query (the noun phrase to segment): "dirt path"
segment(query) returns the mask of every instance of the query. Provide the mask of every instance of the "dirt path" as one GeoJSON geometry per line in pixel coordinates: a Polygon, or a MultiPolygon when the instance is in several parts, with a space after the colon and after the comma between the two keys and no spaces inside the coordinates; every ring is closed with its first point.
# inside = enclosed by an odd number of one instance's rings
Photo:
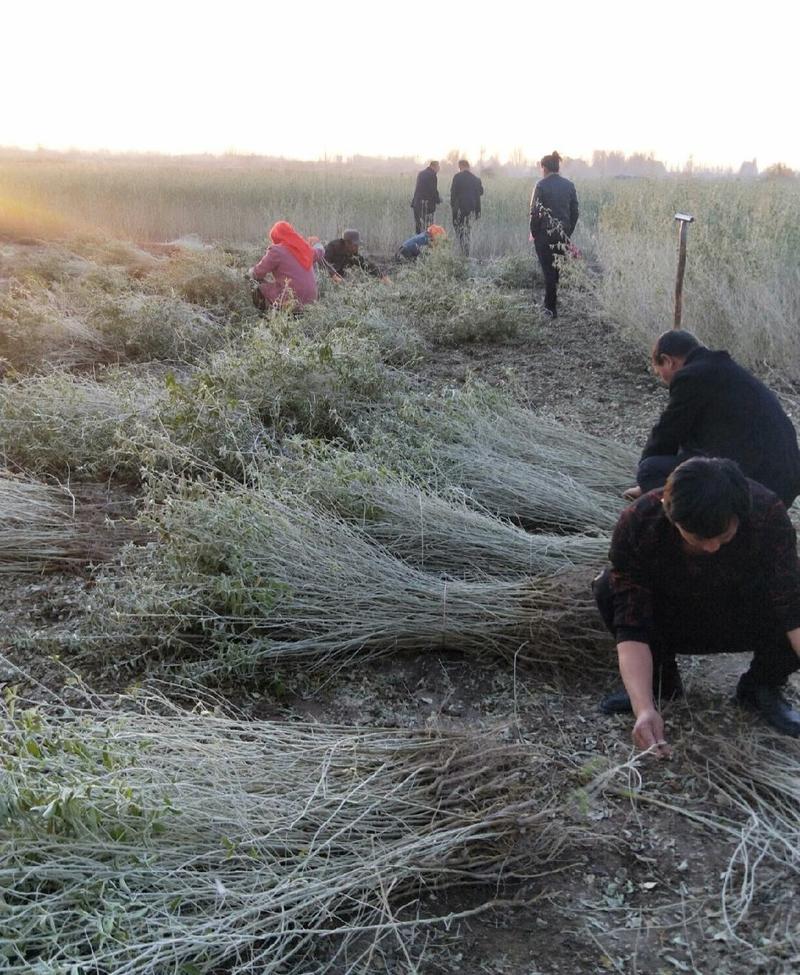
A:
{"type": "Polygon", "coordinates": [[[652,375],[642,350],[620,337],[611,325],[600,323],[586,323],[563,314],[558,320],[541,323],[534,338],[503,344],[472,344],[453,349],[436,349],[428,355],[418,371],[434,385],[460,384],[471,374],[488,383],[502,385],[512,383],[533,409],[540,410],[569,425],[575,426],[597,435],[631,443],[641,442],[666,402],[666,392],[652,375]]]}

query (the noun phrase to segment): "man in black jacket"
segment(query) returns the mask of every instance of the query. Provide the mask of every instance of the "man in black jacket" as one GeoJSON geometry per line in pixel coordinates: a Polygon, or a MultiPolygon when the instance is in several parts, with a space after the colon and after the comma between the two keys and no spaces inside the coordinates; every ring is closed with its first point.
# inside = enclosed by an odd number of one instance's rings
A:
{"type": "Polygon", "coordinates": [[[554,258],[565,253],[579,216],[578,200],[574,184],[559,175],[561,156],[556,152],[543,157],[540,162],[542,178],[535,186],[531,201],[530,218],[530,229],[536,251],[545,278],[545,296],[544,305],[546,313],[553,318],[557,318],[557,288],[560,275],[554,258]]]}
{"type": "Polygon", "coordinates": [[[795,429],[776,397],[762,382],[732,360],[728,352],[711,350],[702,345],[691,332],[672,330],[661,335],[652,351],[652,366],[659,378],[669,386],[669,400],[666,408],[653,428],[642,453],[637,472],[637,486],[625,493],[631,499],[663,485],[671,471],[684,459],[696,455],[723,457],[736,461],[746,476],[770,489],[789,507],[800,492],[800,456],[795,429]]]}
{"type": "Polygon", "coordinates": [[[342,237],[329,241],[325,248],[325,261],[336,275],[343,277],[348,270],[355,268],[359,269],[375,277],[383,278],[384,274],[379,267],[359,253],[360,243],[360,233],[354,229],[348,229],[343,232],[342,237]]]}
{"type": "Polygon", "coordinates": [[[420,234],[432,221],[436,206],[442,201],[438,191],[438,180],[437,176],[440,167],[438,161],[431,161],[428,166],[417,174],[415,189],[411,204],[414,213],[416,233],[420,234]]]}
{"type": "Polygon", "coordinates": [[[463,255],[469,256],[471,229],[471,223],[473,219],[479,219],[481,212],[481,197],[484,191],[481,180],[470,171],[470,166],[468,160],[460,160],[458,164],[459,171],[452,179],[450,197],[453,223],[463,255]]]}

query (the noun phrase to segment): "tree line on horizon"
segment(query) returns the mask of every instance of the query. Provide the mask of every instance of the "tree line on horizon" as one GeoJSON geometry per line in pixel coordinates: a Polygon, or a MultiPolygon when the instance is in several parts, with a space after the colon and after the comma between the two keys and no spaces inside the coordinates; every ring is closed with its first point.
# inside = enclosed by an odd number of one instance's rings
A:
{"type": "MultiPolygon", "coordinates": [[[[10,146],[0,146],[0,159],[15,159],[76,161],[101,159],[109,162],[196,165],[214,164],[246,168],[256,165],[314,170],[330,167],[345,167],[359,171],[398,174],[412,173],[428,162],[428,157],[401,156],[333,155],[310,161],[292,159],[287,157],[230,151],[223,154],[203,153],[172,155],[153,152],[113,152],[109,150],[90,151],[78,149],[56,150],[41,147],[26,149],[10,146]]],[[[781,161],[761,171],[756,158],[743,161],[738,168],[697,164],[691,156],[681,167],[669,167],[652,153],[636,152],[627,154],[619,150],[594,150],[590,159],[565,155],[562,162],[562,172],[568,177],[581,179],[604,178],[665,178],[688,177],[752,179],[761,178],[797,178],[800,173],[781,161]]],[[[487,155],[485,149],[481,150],[477,159],[470,159],[473,169],[483,177],[502,176],[530,177],[538,174],[538,160],[530,160],[519,146],[504,161],[496,154],[487,155]]],[[[449,151],[440,161],[443,173],[456,172],[459,160],[470,155],[457,148],[449,151]]]]}

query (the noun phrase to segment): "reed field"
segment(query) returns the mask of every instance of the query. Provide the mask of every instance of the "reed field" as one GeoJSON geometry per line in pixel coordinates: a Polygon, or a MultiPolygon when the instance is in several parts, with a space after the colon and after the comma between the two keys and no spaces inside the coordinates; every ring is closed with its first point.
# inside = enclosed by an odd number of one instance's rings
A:
{"type": "MultiPolygon", "coordinates": [[[[575,240],[590,262],[602,269],[593,310],[621,325],[645,345],[671,323],[675,262],[674,212],[690,212],[697,218],[690,231],[684,324],[716,346],[726,347],[751,364],[763,362],[799,368],[795,331],[800,315],[800,180],[790,178],[746,181],[684,177],[672,179],[588,180],[578,183],[581,214],[575,240]]],[[[360,228],[368,251],[386,258],[414,231],[409,202],[415,175],[352,173],[345,164],[297,170],[288,165],[266,167],[234,156],[226,160],[184,163],[157,159],[141,162],[48,160],[0,160],[0,231],[59,237],[77,232],[90,235],[99,233],[130,240],[165,241],[193,234],[205,240],[248,246],[255,253],[275,219],[290,219],[302,232],[329,239],[350,225],[360,228]]],[[[528,253],[527,212],[534,177],[527,179],[487,175],[483,216],[475,228],[473,254],[484,259],[528,253]]],[[[448,199],[449,175],[439,177],[443,203],[435,218],[450,227],[448,199]]]]}
{"type": "Polygon", "coordinates": [[[552,975],[577,972],[792,973],[800,960],[798,749],[728,703],[738,661],[686,662],[687,700],[666,710],[674,758],[663,764],[631,751],[629,720],[598,715],[596,699],[616,682],[614,651],[591,598],[644,436],[665,399],[647,370],[648,344],[671,323],[676,210],[692,211],[684,325],[775,379],[791,403],[798,369],[800,188],[793,181],[599,180],[577,186],[583,211],[576,240],[584,256],[564,262],[558,321],[545,319],[526,231],[530,181],[490,176],[470,261],[445,242],[406,267],[391,258],[410,231],[412,174],[375,176],[331,168],[258,167],[251,161],[97,161],[0,160],[0,971],[23,975],[219,975],[223,972],[286,975],[552,975]],[[256,311],[245,276],[277,218],[324,239],[355,225],[389,277],[321,281],[320,300],[301,313],[256,311]]]}

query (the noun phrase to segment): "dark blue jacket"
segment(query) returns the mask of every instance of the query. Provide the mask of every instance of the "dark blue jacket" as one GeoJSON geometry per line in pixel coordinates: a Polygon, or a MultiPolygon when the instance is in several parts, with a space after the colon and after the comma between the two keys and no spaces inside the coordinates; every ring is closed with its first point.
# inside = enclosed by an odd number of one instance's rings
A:
{"type": "Polygon", "coordinates": [[[427,231],[424,231],[405,241],[400,247],[398,252],[399,256],[408,259],[415,259],[420,253],[422,249],[430,244],[431,238],[427,231]]]}
{"type": "Polygon", "coordinates": [[[539,180],[535,187],[531,198],[530,229],[534,238],[545,234],[552,240],[568,238],[573,234],[579,215],[578,201],[574,184],[555,172],[539,180]]]}

